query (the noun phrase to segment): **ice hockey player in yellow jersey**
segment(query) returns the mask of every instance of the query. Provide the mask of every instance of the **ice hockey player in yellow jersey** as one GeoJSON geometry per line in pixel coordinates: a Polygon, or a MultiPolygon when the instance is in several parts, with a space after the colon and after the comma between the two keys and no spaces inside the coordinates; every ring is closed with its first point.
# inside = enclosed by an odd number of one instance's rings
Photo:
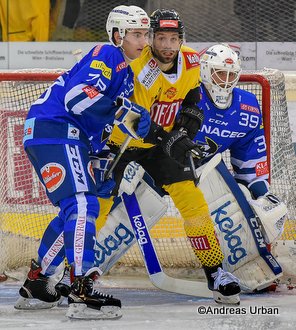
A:
{"type": "MultiPolygon", "coordinates": [[[[144,139],[132,140],[115,169],[114,174],[118,189],[126,165],[131,161],[139,163],[154,180],[156,185],[166,191],[170,196],[183,217],[185,230],[194,252],[200,261],[207,277],[209,288],[213,291],[213,295],[216,302],[235,304],[239,303],[240,288],[236,278],[222,269],[223,254],[216,238],[214,227],[209,212],[208,206],[200,189],[195,186],[192,172],[189,165],[188,153],[195,148],[195,153],[201,155],[199,148],[192,141],[201,125],[203,118],[203,113],[196,105],[199,98],[200,70],[199,61],[199,54],[194,50],[183,45],[184,37],[184,26],[179,14],[174,10],[161,9],[154,12],[150,17],[151,28],[148,45],[143,50],[141,56],[130,64],[135,75],[135,85],[132,100],[150,111],[152,122],[150,131],[144,139]],[[176,118],[181,105],[182,109],[176,118]]],[[[110,140],[109,146],[112,152],[116,153],[126,137],[115,126],[110,140]]],[[[103,223],[102,217],[99,222],[103,223]]],[[[108,204],[112,204],[111,199],[108,204]]]]}

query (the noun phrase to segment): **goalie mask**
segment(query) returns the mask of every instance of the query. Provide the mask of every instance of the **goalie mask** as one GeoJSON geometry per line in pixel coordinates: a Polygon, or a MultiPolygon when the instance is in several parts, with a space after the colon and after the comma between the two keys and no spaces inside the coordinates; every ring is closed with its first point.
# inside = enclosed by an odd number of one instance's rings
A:
{"type": "Polygon", "coordinates": [[[127,30],[134,29],[150,29],[150,20],[148,16],[144,10],[139,7],[135,6],[129,6],[121,5],[114,8],[109,14],[106,24],[106,30],[110,41],[114,46],[119,47],[123,46],[121,41],[121,45],[116,45],[114,38],[114,32],[118,31],[122,41],[124,37],[125,37],[127,30]]]}
{"type": "Polygon", "coordinates": [[[219,45],[215,45],[211,47],[202,55],[200,63],[201,65],[201,78],[203,83],[207,89],[215,105],[221,109],[226,109],[231,105],[232,99],[232,90],[237,85],[241,72],[241,65],[237,54],[226,44],[219,45]]]}

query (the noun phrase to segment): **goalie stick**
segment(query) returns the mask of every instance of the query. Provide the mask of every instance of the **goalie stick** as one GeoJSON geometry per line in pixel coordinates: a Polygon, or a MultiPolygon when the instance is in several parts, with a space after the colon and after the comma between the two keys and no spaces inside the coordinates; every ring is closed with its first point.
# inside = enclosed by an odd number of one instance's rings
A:
{"type": "Polygon", "coordinates": [[[178,279],[171,277],[164,273],[158,258],[152,241],[144,219],[141,212],[135,193],[128,195],[123,192],[122,199],[124,204],[136,238],[150,279],[153,285],[163,290],[183,294],[201,297],[212,298],[213,296],[212,292],[207,288],[207,283],[203,282],[178,279]]]}
{"type": "MultiPolygon", "coordinates": [[[[136,196],[134,192],[130,195],[124,192],[123,192],[121,196],[127,214],[130,221],[142,255],[150,280],[154,286],[166,291],[201,297],[212,298],[212,293],[208,288],[206,283],[197,281],[184,280],[171,277],[164,273],[160,264],[147,227],[139,206],[136,196]],[[141,234],[143,234],[143,240],[141,240],[141,234]]],[[[120,148],[109,169],[106,173],[105,178],[109,179],[114,169],[127,147],[132,138],[128,135],[120,148]]],[[[221,160],[221,154],[217,154],[205,165],[203,166],[205,172],[200,175],[196,184],[201,180],[203,180],[206,176],[221,160]]],[[[196,156],[193,149],[190,156],[196,156]]],[[[121,253],[117,258],[121,257],[121,253]]]]}

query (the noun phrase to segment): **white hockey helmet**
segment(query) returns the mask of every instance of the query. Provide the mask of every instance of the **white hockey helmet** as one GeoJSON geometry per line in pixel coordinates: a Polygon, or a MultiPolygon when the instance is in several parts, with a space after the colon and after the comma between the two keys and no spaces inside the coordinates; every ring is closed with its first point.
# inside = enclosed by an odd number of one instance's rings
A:
{"type": "Polygon", "coordinates": [[[232,101],[232,90],[237,84],[242,70],[240,60],[236,52],[230,48],[230,46],[226,44],[219,44],[210,47],[202,56],[200,61],[201,69],[201,79],[210,94],[214,103],[218,108],[225,109],[229,107],[232,101]],[[221,72],[225,73],[223,81],[219,76],[221,72]]]}
{"type": "Polygon", "coordinates": [[[114,8],[109,14],[106,24],[106,30],[108,34],[110,42],[115,46],[119,47],[122,45],[115,45],[113,36],[114,34],[114,29],[117,29],[121,38],[123,39],[126,33],[126,30],[131,29],[150,29],[150,19],[145,11],[141,8],[137,6],[129,6],[121,5],[114,8]]]}

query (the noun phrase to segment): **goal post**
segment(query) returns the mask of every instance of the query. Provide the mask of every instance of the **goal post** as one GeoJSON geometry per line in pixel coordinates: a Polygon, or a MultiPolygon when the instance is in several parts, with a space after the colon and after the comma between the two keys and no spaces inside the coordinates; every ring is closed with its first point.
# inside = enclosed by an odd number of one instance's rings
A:
{"type": "MultiPolygon", "coordinates": [[[[49,87],[62,71],[54,71],[34,70],[9,73],[0,73],[0,216],[0,275],[7,270],[29,265],[31,258],[36,257],[40,239],[47,225],[58,211],[48,200],[42,186],[32,168],[23,149],[22,141],[24,121],[30,105],[49,87]]],[[[281,240],[292,242],[296,240],[296,192],[294,188],[296,184],[296,160],[289,121],[285,91],[285,81],[283,73],[277,70],[266,69],[261,71],[251,72],[245,72],[241,75],[239,87],[248,90],[256,95],[261,106],[263,114],[268,150],[268,157],[271,173],[271,190],[288,205],[289,215],[281,240]]],[[[169,197],[165,197],[168,204],[167,214],[152,228],[151,232],[162,266],[175,271],[179,268],[196,269],[200,266],[187,240],[181,217],[169,197]]],[[[120,264],[125,266],[144,267],[139,250],[135,244],[120,260],[120,264]]],[[[229,155],[225,153],[224,158],[229,165],[229,155]]]]}

